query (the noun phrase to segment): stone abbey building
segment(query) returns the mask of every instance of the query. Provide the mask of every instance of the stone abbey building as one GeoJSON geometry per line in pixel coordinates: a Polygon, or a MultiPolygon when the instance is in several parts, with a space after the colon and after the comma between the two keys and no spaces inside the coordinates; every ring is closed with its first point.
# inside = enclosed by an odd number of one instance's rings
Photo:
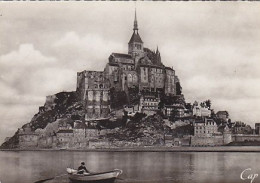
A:
{"type": "Polygon", "coordinates": [[[180,90],[181,90],[178,77],[175,74],[175,70],[169,67],[167,67],[162,63],[159,50],[153,51],[145,47],[140,35],[139,35],[136,15],[135,11],[135,18],[134,22],[133,33],[128,44],[128,53],[113,53],[109,56],[108,61],[103,71],[89,71],[85,70],[81,72],[77,73],[77,91],[81,99],[85,104],[85,109],[86,113],[85,118],[87,120],[103,119],[108,117],[110,112],[110,91],[112,88],[116,91],[122,91],[129,95],[128,90],[134,89],[138,91],[140,96],[148,93],[158,98],[162,93],[167,96],[171,96],[180,95],[180,90]]]}

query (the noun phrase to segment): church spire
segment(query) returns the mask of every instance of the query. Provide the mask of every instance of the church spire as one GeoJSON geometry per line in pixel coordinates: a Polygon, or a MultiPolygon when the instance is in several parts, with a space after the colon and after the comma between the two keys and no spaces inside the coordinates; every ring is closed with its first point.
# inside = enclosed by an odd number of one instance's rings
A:
{"type": "Polygon", "coordinates": [[[161,59],[160,52],[157,44],[156,54],[156,58],[157,64],[161,64],[161,59]]]}
{"type": "Polygon", "coordinates": [[[136,8],[135,9],[135,15],[134,22],[133,33],[129,42],[128,43],[128,53],[132,55],[133,58],[139,57],[143,55],[143,42],[138,32],[138,25],[137,21],[136,8]]]}
{"type": "Polygon", "coordinates": [[[131,38],[129,42],[130,43],[135,43],[133,42],[139,43],[143,43],[143,41],[142,41],[140,36],[138,32],[138,25],[137,21],[136,8],[135,9],[135,17],[134,22],[133,33],[131,38]]]}
{"type": "Polygon", "coordinates": [[[136,12],[136,7],[135,10],[135,14],[134,25],[134,29],[133,27],[134,32],[137,31],[138,33],[138,26],[136,12]]]}

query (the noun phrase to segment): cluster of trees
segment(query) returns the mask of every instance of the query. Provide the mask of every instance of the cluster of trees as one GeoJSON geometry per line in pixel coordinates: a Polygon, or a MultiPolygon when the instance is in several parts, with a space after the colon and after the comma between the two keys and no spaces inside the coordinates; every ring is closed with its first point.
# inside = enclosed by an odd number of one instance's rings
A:
{"type": "Polygon", "coordinates": [[[111,88],[110,91],[110,98],[111,96],[110,104],[112,109],[119,109],[121,108],[128,103],[127,98],[126,92],[122,91],[116,91],[115,88],[111,88]]]}
{"type": "MultiPolygon", "coordinates": [[[[206,100],[200,103],[200,106],[203,107],[210,109],[211,109],[211,106],[212,104],[210,99],[206,100]]],[[[195,101],[193,105],[194,106],[198,106],[199,105],[197,101],[195,101]]]]}

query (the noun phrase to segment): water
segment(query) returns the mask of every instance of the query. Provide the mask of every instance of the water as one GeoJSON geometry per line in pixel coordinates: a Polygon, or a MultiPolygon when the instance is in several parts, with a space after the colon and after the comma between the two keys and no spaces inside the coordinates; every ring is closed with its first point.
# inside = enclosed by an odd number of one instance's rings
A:
{"type": "MultiPolygon", "coordinates": [[[[207,182],[220,183],[238,183],[240,182],[249,183],[249,180],[240,180],[240,173],[247,168],[252,168],[252,172],[256,173],[260,173],[260,153],[242,153],[220,152],[189,152],[185,153],[181,152],[84,152],[52,151],[28,151],[14,152],[0,151],[0,183],[32,183],[36,181],[49,178],[66,173],[66,167],[78,167],[81,161],[85,161],[87,168],[91,171],[107,171],[117,168],[125,171],[115,183],[157,183],[161,182],[170,183],[188,183],[192,182],[199,183],[207,182]]],[[[68,176],[62,176],[46,182],[47,183],[69,183],[68,176]]],[[[260,183],[260,176],[254,181],[260,183]]]]}

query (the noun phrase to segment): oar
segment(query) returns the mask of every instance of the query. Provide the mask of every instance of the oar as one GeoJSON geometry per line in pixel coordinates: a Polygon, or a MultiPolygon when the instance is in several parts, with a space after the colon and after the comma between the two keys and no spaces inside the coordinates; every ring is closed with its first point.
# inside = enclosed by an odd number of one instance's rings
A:
{"type": "Polygon", "coordinates": [[[59,176],[54,176],[54,177],[41,180],[34,182],[35,183],[42,183],[46,181],[54,179],[60,177],[67,175],[67,172],[66,174],[58,175],[59,176]]]}

